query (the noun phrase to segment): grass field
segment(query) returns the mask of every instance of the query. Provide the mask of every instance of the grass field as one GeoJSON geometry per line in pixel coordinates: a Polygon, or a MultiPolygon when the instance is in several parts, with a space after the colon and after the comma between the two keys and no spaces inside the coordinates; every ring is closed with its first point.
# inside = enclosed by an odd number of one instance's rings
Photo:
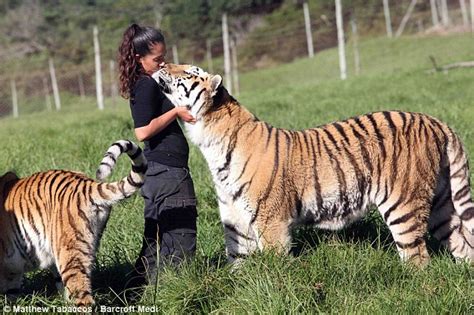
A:
{"type": "MultiPolygon", "coordinates": [[[[225,261],[223,231],[220,224],[215,194],[207,167],[200,153],[193,146],[191,150],[190,165],[199,201],[198,250],[196,260],[179,271],[168,270],[160,274],[155,286],[149,286],[138,305],[155,305],[163,313],[350,313],[474,313],[474,270],[470,265],[454,263],[450,255],[430,239],[431,264],[423,270],[416,270],[401,264],[388,230],[374,211],[364,220],[338,233],[305,228],[295,231],[294,256],[282,257],[269,253],[253,255],[237,272],[231,272],[225,261]]],[[[337,50],[324,51],[311,60],[304,59],[276,68],[241,75],[242,94],[238,99],[261,119],[279,127],[301,129],[376,110],[396,109],[429,113],[446,122],[461,136],[470,155],[474,157],[474,69],[462,69],[429,75],[424,71],[431,67],[427,56],[433,55],[442,63],[474,59],[474,41],[471,35],[457,35],[446,37],[409,37],[394,41],[371,39],[361,43],[362,73],[357,77],[351,75],[347,81],[338,80],[337,50]]],[[[127,103],[101,112],[94,108],[94,100],[75,104],[72,98],[60,113],[46,112],[24,116],[17,119],[0,119],[0,173],[14,169],[22,177],[38,171],[57,168],[77,170],[93,176],[100,160],[107,147],[118,138],[134,139],[127,103]]],[[[93,280],[95,299],[100,305],[121,305],[120,292],[139,250],[143,225],[143,201],[138,195],[115,207],[103,237],[93,280]]],[[[54,281],[47,271],[28,274],[25,284],[26,295],[15,302],[0,301],[0,305],[66,305],[54,291],[54,281]]],[[[119,179],[129,171],[129,161],[123,157],[110,180],[119,179]]]]}

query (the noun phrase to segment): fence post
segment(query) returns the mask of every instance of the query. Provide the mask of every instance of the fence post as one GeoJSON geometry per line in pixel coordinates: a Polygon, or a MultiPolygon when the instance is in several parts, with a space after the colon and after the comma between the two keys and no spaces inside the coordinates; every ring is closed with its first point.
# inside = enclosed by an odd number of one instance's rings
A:
{"type": "Polygon", "coordinates": [[[471,20],[471,30],[474,35],[474,0],[470,0],[470,4],[471,20]]]}
{"type": "Polygon", "coordinates": [[[118,90],[117,85],[115,79],[115,64],[114,60],[110,60],[109,66],[110,70],[110,93],[112,101],[112,106],[115,106],[118,93],[118,90]]]}
{"type": "Polygon", "coordinates": [[[230,44],[231,53],[232,59],[232,67],[233,81],[234,93],[237,97],[238,96],[240,91],[239,82],[238,68],[237,55],[237,50],[235,38],[232,38],[230,44]]]}
{"type": "Polygon", "coordinates": [[[421,18],[420,17],[417,21],[418,32],[421,33],[425,32],[424,31],[424,27],[423,22],[421,18]]]}
{"type": "Polygon", "coordinates": [[[96,87],[97,103],[99,110],[103,110],[104,108],[104,101],[102,85],[101,61],[100,56],[100,49],[98,37],[98,28],[95,24],[95,26],[93,26],[93,35],[94,49],[95,61],[96,83],[96,87]]]}
{"type": "Polygon", "coordinates": [[[176,45],[172,45],[172,49],[173,61],[174,64],[179,64],[179,59],[178,50],[176,45]]]}
{"type": "Polygon", "coordinates": [[[335,0],[336,8],[336,21],[337,27],[338,43],[339,59],[340,71],[341,79],[344,80],[347,78],[346,65],[345,47],[344,34],[343,22],[342,15],[342,11],[341,0],[335,0]]]}
{"type": "Polygon", "coordinates": [[[469,21],[466,4],[465,0],[459,0],[460,4],[461,12],[462,13],[463,23],[464,27],[468,27],[469,25],[469,21]]]}
{"type": "Polygon", "coordinates": [[[57,81],[55,72],[54,63],[52,58],[50,58],[49,61],[49,67],[51,80],[53,92],[53,94],[56,110],[60,110],[61,108],[61,103],[60,98],[57,81]]]}
{"type": "Polygon", "coordinates": [[[440,0],[440,7],[442,14],[441,13],[442,21],[442,22],[445,27],[449,26],[450,22],[449,18],[448,9],[447,0],[440,0]]]}
{"type": "Polygon", "coordinates": [[[393,36],[393,34],[391,22],[390,9],[389,5],[388,0],[383,0],[384,13],[386,25],[387,36],[390,38],[394,37],[393,36]]]}
{"type": "Polygon", "coordinates": [[[395,35],[395,37],[400,37],[403,32],[406,25],[414,9],[417,2],[417,0],[412,0],[408,8],[406,13],[403,18],[397,31],[395,35]]]}
{"type": "Polygon", "coordinates": [[[18,110],[18,98],[17,94],[16,83],[14,79],[11,79],[10,83],[11,83],[12,104],[12,110],[13,116],[14,118],[18,118],[19,115],[18,110]]]}
{"type": "Polygon", "coordinates": [[[355,75],[359,75],[360,73],[360,56],[358,43],[358,39],[357,24],[355,15],[354,12],[351,16],[351,22],[350,20],[353,37],[352,36],[353,42],[354,55],[355,75]]]}
{"type": "Polygon", "coordinates": [[[438,11],[437,7],[436,0],[430,0],[430,4],[432,17],[433,26],[438,27],[439,25],[439,20],[438,11]]]}
{"type": "Polygon", "coordinates": [[[163,6],[159,1],[158,3],[155,7],[154,5],[155,24],[155,28],[158,29],[160,29],[162,18],[163,20],[163,15],[162,13],[163,9],[162,5],[163,6]]]}
{"type": "Polygon", "coordinates": [[[208,65],[208,72],[210,73],[214,73],[213,67],[212,54],[212,48],[211,41],[212,40],[208,39],[206,41],[206,57],[208,65]]]}
{"type": "Polygon", "coordinates": [[[229,40],[229,36],[227,19],[227,15],[225,12],[222,16],[222,32],[223,36],[224,52],[224,63],[225,81],[225,85],[228,90],[230,94],[232,94],[232,90],[231,69],[230,53],[229,40]]]}
{"type": "Polygon", "coordinates": [[[50,111],[52,108],[51,100],[49,92],[49,88],[47,80],[44,76],[42,79],[43,83],[43,87],[45,95],[45,100],[47,109],[50,111]]]}
{"type": "Polygon", "coordinates": [[[436,2],[436,4],[438,12],[438,13],[439,18],[441,25],[443,21],[442,20],[443,11],[442,10],[442,0],[435,0],[436,2]]]}
{"type": "Polygon", "coordinates": [[[81,72],[79,72],[78,77],[78,83],[80,98],[83,101],[85,98],[85,90],[84,86],[83,77],[81,72]]]}
{"type": "Polygon", "coordinates": [[[305,24],[306,36],[308,53],[308,57],[311,58],[314,56],[314,49],[312,36],[311,25],[310,17],[309,13],[309,9],[307,1],[304,1],[303,5],[304,15],[305,24]]]}

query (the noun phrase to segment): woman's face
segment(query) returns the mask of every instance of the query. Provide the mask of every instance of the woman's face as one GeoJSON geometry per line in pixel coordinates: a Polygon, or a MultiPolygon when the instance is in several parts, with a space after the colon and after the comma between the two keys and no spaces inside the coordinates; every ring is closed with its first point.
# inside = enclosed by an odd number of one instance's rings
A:
{"type": "Polygon", "coordinates": [[[165,63],[166,49],[166,45],[161,42],[152,45],[149,53],[143,56],[138,59],[143,68],[147,74],[152,74],[161,68],[165,63]]]}

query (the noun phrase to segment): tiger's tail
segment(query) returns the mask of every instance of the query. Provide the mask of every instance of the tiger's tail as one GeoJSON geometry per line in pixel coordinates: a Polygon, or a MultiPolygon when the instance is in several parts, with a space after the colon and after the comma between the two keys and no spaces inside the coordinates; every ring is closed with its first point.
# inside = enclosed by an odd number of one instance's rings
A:
{"type": "Polygon", "coordinates": [[[111,183],[100,183],[98,187],[99,196],[106,202],[110,202],[112,203],[130,196],[134,193],[143,185],[145,178],[145,173],[147,169],[147,161],[140,147],[131,141],[127,140],[118,140],[110,146],[104,156],[96,173],[97,180],[102,180],[109,176],[116,163],[119,156],[124,153],[127,153],[131,160],[132,166],[130,173],[120,181],[111,183]]]}
{"type": "Polygon", "coordinates": [[[447,150],[447,154],[450,166],[450,174],[451,196],[456,213],[460,218],[464,227],[472,234],[474,234],[474,202],[473,202],[470,190],[470,182],[469,161],[465,150],[459,138],[452,132],[452,136],[448,143],[447,150]]]}
{"type": "Polygon", "coordinates": [[[449,163],[450,175],[451,199],[454,209],[451,221],[451,234],[448,240],[448,245],[453,255],[458,258],[474,261],[474,203],[472,199],[470,188],[470,178],[468,157],[459,137],[451,131],[447,145],[447,154],[449,163]]]}

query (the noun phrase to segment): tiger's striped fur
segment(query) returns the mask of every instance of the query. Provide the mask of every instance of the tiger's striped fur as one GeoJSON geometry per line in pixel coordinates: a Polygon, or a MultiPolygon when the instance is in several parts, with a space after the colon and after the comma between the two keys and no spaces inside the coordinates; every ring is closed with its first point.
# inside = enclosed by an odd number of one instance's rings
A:
{"type": "Polygon", "coordinates": [[[62,281],[66,289],[65,294],[78,305],[89,305],[95,303],[91,294],[91,273],[99,243],[113,204],[131,195],[143,185],[147,163],[141,149],[131,141],[121,140],[114,143],[107,151],[97,172],[98,178],[102,179],[109,175],[115,164],[118,157],[123,153],[127,153],[132,161],[132,169],[128,176],[117,182],[109,183],[97,182],[80,173],[62,170],[53,170],[37,173],[21,179],[11,172],[6,173],[0,179],[0,293],[17,293],[21,287],[23,274],[36,268],[50,268],[62,281]]]}
{"type": "Polygon", "coordinates": [[[221,84],[222,78],[217,75],[211,75],[196,67],[170,64],[153,75],[169,99],[177,106],[188,106],[198,121],[194,124],[185,124],[190,138],[201,150],[207,161],[213,177],[219,202],[220,214],[225,233],[226,249],[229,261],[246,256],[256,249],[273,248],[285,252],[289,250],[291,228],[301,223],[311,223],[320,228],[339,229],[364,216],[371,206],[376,206],[390,229],[402,260],[424,266],[429,260],[424,237],[428,231],[448,247],[456,258],[474,260],[474,205],[471,198],[467,155],[459,138],[447,125],[427,115],[416,113],[389,111],[368,114],[310,129],[298,131],[276,128],[258,119],[234,99],[221,84]]]}

